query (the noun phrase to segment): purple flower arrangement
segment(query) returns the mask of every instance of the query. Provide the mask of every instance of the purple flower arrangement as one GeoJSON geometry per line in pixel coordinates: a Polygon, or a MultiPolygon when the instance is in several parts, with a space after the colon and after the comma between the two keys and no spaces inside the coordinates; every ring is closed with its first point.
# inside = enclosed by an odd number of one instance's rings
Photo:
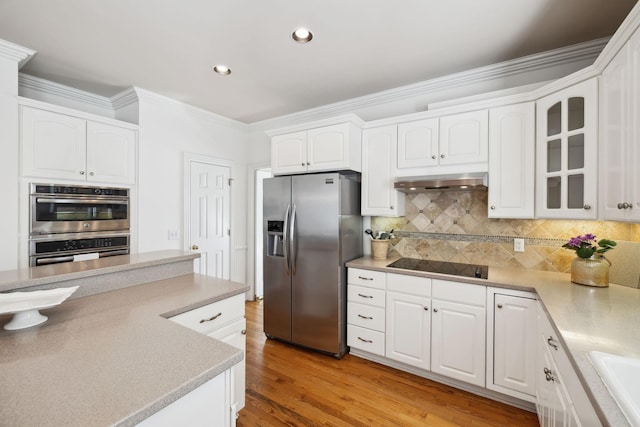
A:
{"type": "Polygon", "coordinates": [[[595,254],[601,254],[615,248],[617,242],[606,239],[597,240],[595,235],[589,233],[584,235],[580,235],[572,238],[565,244],[561,247],[568,249],[574,250],[579,258],[590,258],[595,254]]]}

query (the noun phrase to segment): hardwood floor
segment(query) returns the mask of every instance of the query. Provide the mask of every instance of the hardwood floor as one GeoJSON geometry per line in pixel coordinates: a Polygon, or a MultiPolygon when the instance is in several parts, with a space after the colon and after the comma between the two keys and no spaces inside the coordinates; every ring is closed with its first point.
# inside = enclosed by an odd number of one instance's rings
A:
{"type": "Polygon", "coordinates": [[[240,411],[238,422],[239,427],[268,426],[358,426],[366,427],[392,426],[537,426],[538,422],[535,414],[487,399],[347,354],[342,360],[268,339],[264,336],[262,323],[263,301],[246,302],[247,330],[247,344],[246,407],[240,411]]]}

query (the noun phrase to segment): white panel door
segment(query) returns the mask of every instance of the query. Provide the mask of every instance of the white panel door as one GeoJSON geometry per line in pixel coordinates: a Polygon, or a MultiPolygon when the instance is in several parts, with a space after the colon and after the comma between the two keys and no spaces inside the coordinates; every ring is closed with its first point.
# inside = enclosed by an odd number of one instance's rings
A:
{"type": "Polygon", "coordinates": [[[225,279],[229,279],[230,223],[230,190],[229,183],[230,171],[229,167],[193,161],[190,164],[190,192],[189,199],[190,219],[189,228],[190,246],[192,250],[200,252],[201,258],[194,263],[195,271],[202,274],[225,279]]]}
{"type": "Polygon", "coordinates": [[[441,117],[440,120],[439,139],[440,165],[449,165],[486,162],[488,161],[488,114],[487,110],[482,110],[441,117]]]}
{"type": "Polygon", "coordinates": [[[439,118],[432,118],[413,122],[403,123],[398,125],[398,151],[397,168],[409,168],[429,166],[437,166],[439,157],[439,118]]]}
{"type": "Polygon", "coordinates": [[[535,185],[535,104],[531,102],[491,109],[489,113],[489,157],[488,214],[489,218],[534,218],[535,185]]]}
{"type": "Polygon", "coordinates": [[[135,184],[136,144],[136,132],[133,130],[95,122],[87,122],[87,179],[91,181],[99,181],[115,183],[135,184]]]}
{"type": "Polygon", "coordinates": [[[434,299],[432,303],[432,313],[431,370],[439,374],[484,387],[485,383],[485,352],[486,348],[485,337],[485,308],[434,299]]]}
{"type": "Polygon", "coordinates": [[[386,296],[386,357],[426,370],[430,370],[430,339],[431,319],[430,306],[431,300],[428,298],[387,291],[386,296]]]}
{"type": "Polygon", "coordinates": [[[307,172],[307,131],[275,136],[271,139],[271,171],[274,175],[307,172]]]}
{"type": "Polygon", "coordinates": [[[65,115],[23,106],[21,112],[22,174],[26,176],[80,180],[85,180],[86,166],[86,120],[65,115]]]}

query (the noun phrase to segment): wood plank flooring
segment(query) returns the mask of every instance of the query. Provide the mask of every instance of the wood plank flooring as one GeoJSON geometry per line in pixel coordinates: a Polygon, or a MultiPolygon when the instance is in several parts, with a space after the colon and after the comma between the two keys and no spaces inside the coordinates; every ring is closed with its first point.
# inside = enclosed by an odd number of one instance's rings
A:
{"type": "Polygon", "coordinates": [[[247,345],[246,406],[240,413],[237,425],[241,427],[268,426],[360,426],[364,427],[397,426],[538,426],[536,414],[515,408],[347,354],[342,360],[267,339],[263,331],[263,302],[246,302],[247,330],[247,345]]]}

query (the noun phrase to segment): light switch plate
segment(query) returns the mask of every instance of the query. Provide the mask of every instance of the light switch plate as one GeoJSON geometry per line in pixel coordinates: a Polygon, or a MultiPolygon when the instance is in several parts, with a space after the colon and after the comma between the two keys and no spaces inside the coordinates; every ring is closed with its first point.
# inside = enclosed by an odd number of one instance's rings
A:
{"type": "Polygon", "coordinates": [[[178,230],[168,230],[168,240],[178,240],[179,238],[179,234],[178,230]]]}
{"type": "Polygon", "coordinates": [[[525,250],[525,243],[524,238],[514,238],[513,242],[514,246],[514,252],[524,252],[525,250]]]}

